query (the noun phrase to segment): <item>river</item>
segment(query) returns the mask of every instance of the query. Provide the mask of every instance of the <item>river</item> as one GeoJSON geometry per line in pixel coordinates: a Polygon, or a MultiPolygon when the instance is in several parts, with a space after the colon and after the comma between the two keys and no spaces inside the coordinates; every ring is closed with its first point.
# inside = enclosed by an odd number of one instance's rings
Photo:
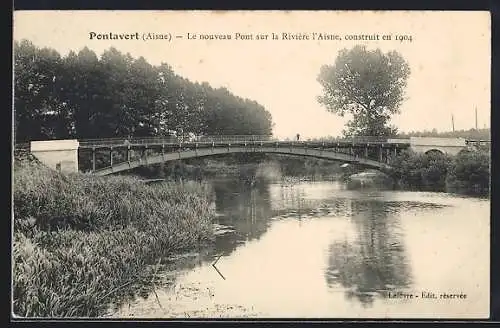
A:
{"type": "Polygon", "coordinates": [[[490,201],[486,199],[469,198],[443,193],[392,191],[349,191],[337,182],[260,183],[251,187],[233,179],[213,181],[216,198],[215,204],[218,215],[214,227],[218,235],[213,247],[170,258],[167,266],[159,272],[155,290],[109,310],[112,317],[138,318],[199,318],[204,317],[317,318],[487,318],[489,313],[490,201]],[[441,293],[458,295],[451,298],[442,298],[441,293]]]}

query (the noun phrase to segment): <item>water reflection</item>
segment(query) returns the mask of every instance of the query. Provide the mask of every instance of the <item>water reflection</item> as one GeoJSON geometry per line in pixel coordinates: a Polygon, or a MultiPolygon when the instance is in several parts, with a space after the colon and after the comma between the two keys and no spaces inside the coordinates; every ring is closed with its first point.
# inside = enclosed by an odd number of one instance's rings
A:
{"type": "MultiPolygon", "coordinates": [[[[488,220],[488,203],[436,193],[359,191],[347,190],[332,182],[281,184],[260,181],[250,184],[240,179],[213,180],[217,216],[215,224],[224,230],[217,234],[215,243],[187,254],[178,255],[165,262],[169,268],[162,269],[163,280],[156,282],[157,290],[128,310],[121,308],[117,315],[131,315],[161,317],[198,316],[202,317],[223,316],[241,317],[240,306],[259,316],[272,317],[375,317],[437,312],[444,316],[459,313],[455,306],[430,301],[414,302],[387,299],[385,293],[423,290],[452,291],[458,286],[471,297],[481,302],[478,285],[485,290],[481,263],[487,263],[484,251],[488,220]],[[223,256],[217,265],[227,279],[222,279],[211,265],[215,257],[223,256]],[[441,242],[438,253],[434,249],[441,242]]],[[[456,303],[466,311],[475,303],[456,303]]],[[[149,292],[146,287],[143,297],[149,292]]]]}
{"type": "Polygon", "coordinates": [[[234,231],[216,236],[215,248],[224,255],[228,255],[239,245],[252,240],[257,240],[267,231],[269,224],[269,219],[274,216],[271,207],[269,193],[269,184],[263,181],[250,185],[243,181],[235,180],[220,180],[213,182],[213,186],[216,196],[216,210],[219,215],[217,219],[217,224],[231,227],[234,231]]]}
{"type": "Polygon", "coordinates": [[[377,200],[350,200],[348,203],[351,210],[350,214],[356,230],[356,237],[352,240],[333,241],[329,249],[328,267],[325,274],[326,280],[330,287],[334,288],[339,284],[347,289],[346,295],[348,299],[357,299],[364,307],[372,305],[375,297],[380,296],[389,291],[396,290],[400,291],[411,284],[411,274],[402,240],[402,235],[398,217],[392,214],[393,208],[388,203],[377,200]]]}
{"type": "Polygon", "coordinates": [[[320,217],[338,212],[345,212],[343,206],[345,205],[342,199],[331,199],[325,198],[325,194],[322,194],[318,197],[308,198],[308,191],[305,185],[297,184],[294,185],[284,184],[274,185],[270,196],[271,198],[271,204],[275,216],[282,218],[288,218],[293,217],[300,220],[315,217],[320,217]]]}
{"type": "MultiPolygon", "coordinates": [[[[393,202],[385,200],[378,194],[360,194],[354,193],[349,197],[332,194],[329,198],[324,191],[317,197],[307,197],[307,191],[300,185],[282,185],[273,187],[274,194],[270,202],[269,185],[261,185],[261,190],[265,190],[265,194],[256,194],[256,189],[242,190],[232,197],[222,193],[217,196],[226,195],[219,199],[221,211],[232,214],[235,221],[225,222],[231,224],[238,223],[244,216],[251,226],[259,221],[261,229],[253,227],[250,231],[259,231],[258,237],[267,230],[270,217],[274,215],[283,218],[293,217],[301,221],[306,219],[330,216],[348,218],[353,224],[356,231],[351,239],[334,240],[329,248],[328,266],[325,273],[326,281],[330,288],[336,288],[339,284],[346,289],[346,298],[358,300],[365,307],[371,305],[376,297],[393,290],[399,291],[411,285],[411,271],[406,258],[401,227],[397,213],[403,208],[407,211],[413,208],[420,208],[423,203],[413,202],[393,202]],[[254,206],[264,204],[265,214],[256,219],[254,206]]],[[[250,226],[241,224],[236,229],[247,228],[250,226]]]]}

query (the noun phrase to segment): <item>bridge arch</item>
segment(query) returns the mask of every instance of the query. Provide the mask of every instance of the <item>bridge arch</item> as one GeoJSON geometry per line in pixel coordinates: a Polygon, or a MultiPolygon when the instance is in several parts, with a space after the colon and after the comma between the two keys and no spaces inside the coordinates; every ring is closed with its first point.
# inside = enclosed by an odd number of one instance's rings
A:
{"type": "Polygon", "coordinates": [[[474,150],[469,148],[465,148],[461,150],[457,153],[457,155],[461,155],[465,154],[470,153],[474,150]]]}
{"type": "Polygon", "coordinates": [[[332,151],[325,149],[319,149],[300,147],[275,147],[269,146],[253,147],[229,146],[227,147],[204,148],[198,149],[190,149],[150,156],[144,158],[118,163],[112,166],[94,171],[94,174],[101,176],[117,173],[133,169],[137,167],[158,164],[165,162],[199,157],[203,157],[235,153],[264,153],[297,156],[304,156],[337,161],[361,165],[371,168],[382,170],[390,171],[391,167],[385,163],[369,159],[332,151]]]}
{"type": "Polygon", "coordinates": [[[426,151],[425,152],[426,155],[442,155],[446,154],[441,150],[436,148],[431,148],[433,149],[430,149],[426,151]]]}

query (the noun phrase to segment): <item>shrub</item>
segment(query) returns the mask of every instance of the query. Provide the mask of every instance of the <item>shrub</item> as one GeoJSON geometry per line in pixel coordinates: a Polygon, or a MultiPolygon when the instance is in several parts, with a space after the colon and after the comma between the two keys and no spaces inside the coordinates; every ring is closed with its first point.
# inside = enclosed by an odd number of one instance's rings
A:
{"type": "Polygon", "coordinates": [[[489,194],[490,186],[491,158],[490,154],[487,152],[460,152],[455,158],[449,167],[448,174],[446,178],[446,186],[449,191],[470,194],[489,194]]]}
{"type": "Polygon", "coordinates": [[[446,155],[430,153],[431,154],[419,154],[407,149],[391,161],[391,165],[394,169],[393,174],[399,186],[403,188],[423,190],[440,191],[445,191],[445,179],[449,164],[451,161],[451,157],[446,155]]]}

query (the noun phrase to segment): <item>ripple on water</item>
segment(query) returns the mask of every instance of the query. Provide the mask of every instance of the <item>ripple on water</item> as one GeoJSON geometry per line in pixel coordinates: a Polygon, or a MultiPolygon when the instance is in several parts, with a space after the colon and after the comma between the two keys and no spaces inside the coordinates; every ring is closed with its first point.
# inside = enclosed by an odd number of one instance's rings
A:
{"type": "Polygon", "coordinates": [[[213,224],[213,229],[214,235],[221,235],[229,233],[233,233],[235,232],[235,228],[231,226],[223,225],[216,223],[213,224]]]}

